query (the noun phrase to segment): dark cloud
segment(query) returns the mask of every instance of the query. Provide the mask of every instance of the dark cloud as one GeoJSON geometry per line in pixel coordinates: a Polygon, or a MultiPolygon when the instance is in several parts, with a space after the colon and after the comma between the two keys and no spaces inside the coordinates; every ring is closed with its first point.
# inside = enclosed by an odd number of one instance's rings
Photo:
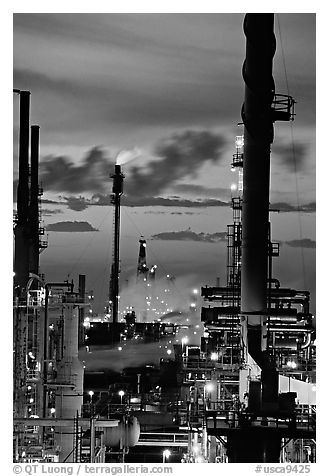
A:
{"type": "Polygon", "coordinates": [[[72,197],[64,197],[64,198],[69,209],[76,211],[82,211],[88,208],[89,202],[87,199],[81,196],[80,197],[76,197],[70,196],[72,197]]]}
{"type": "Polygon", "coordinates": [[[182,212],[173,212],[169,213],[172,215],[191,215],[200,214],[200,212],[189,212],[186,211],[182,212]]]}
{"type": "Polygon", "coordinates": [[[297,212],[312,213],[316,211],[316,202],[312,202],[302,205],[298,206],[289,204],[290,203],[282,202],[277,202],[275,203],[271,203],[270,208],[270,209],[275,210],[277,210],[281,212],[297,212]]]}
{"type": "Polygon", "coordinates": [[[312,248],[316,248],[316,241],[312,240],[308,238],[303,238],[305,239],[293,240],[287,241],[284,243],[292,247],[312,248]]]}
{"type": "Polygon", "coordinates": [[[99,231],[87,222],[83,221],[82,222],[74,221],[62,221],[64,222],[59,222],[47,225],[46,229],[48,230],[46,231],[61,232],[90,232],[99,231]]]}
{"type": "Polygon", "coordinates": [[[213,199],[203,200],[189,200],[181,198],[172,199],[159,197],[146,197],[130,199],[129,197],[123,197],[122,202],[123,205],[131,207],[157,206],[174,207],[190,207],[194,208],[220,206],[229,206],[229,203],[218,200],[213,199]]]}
{"type": "MultiPolygon", "coordinates": [[[[196,177],[198,170],[207,162],[218,162],[221,158],[225,141],[222,136],[208,131],[196,131],[188,130],[164,139],[155,145],[154,152],[156,158],[141,166],[135,165],[129,168],[124,185],[126,201],[132,202],[136,197],[141,198],[157,195],[180,179],[187,177],[196,177]]],[[[104,152],[98,145],[88,151],[81,164],[77,165],[69,158],[65,156],[46,156],[40,162],[40,181],[46,191],[69,192],[73,193],[94,192],[94,196],[98,197],[99,205],[103,204],[100,196],[109,188],[109,174],[113,165],[113,160],[105,157],[104,152]]],[[[69,208],[80,211],[84,205],[82,197],[78,199],[71,198],[67,199],[69,208]]],[[[201,187],[197,190],[201,193],[207,191],[201,187]]],[[[17,187],[17,181],[14,185],[15,192],[17,187]]],[[[209,192],[202,195],[209,196],[209,192]]]]}
{"type": "Polygon", "coordinates": [[[42,198],[41,201],[42,204],[51,204],[62,205],[62,202],[54,200],[42,198]]]}
{"type": "MultiPolygon", "coordinates": [[[[174,198],[153,197],[151,196],[135,197],[122,195],[121,203],[123,206],[132,207],[162,206],[167,207],[192,207],[200,208],[202,207],[225,206],[225,207],[230,205],[230,203],[214,199],[198,200],[192,200],[184,199],[180,197],[174,198]]],[[[90,202],[90,205],[101,206],[106,206],[110,205],[110,195],[94,194],[90,202]]]]}
{"type": "Polygon", "coordinates": [[[165,214],[168,212],[162,211],[158,211],[148,210],[143,213],[145,214],[152,214],[157,215],[161,214],[165,214]]]}
{"type": "Polygon", "coordinates": [[[56,214],[63,213],[63,210],[59,209],[42,209],[42,216],[48,216],[56,214]]]}
{"type": "Polygon", "coordinates": [[[277,155],[282,166],[284,166],[287,171],[293,173],[302,171],[306,169],[307,163],[306,158],[307,160],[308,145],[300,142],[296,142],[292,145],[293,144],[288,144],[277,141],[278,142],[274,142],[272,149],[273,154],[277,155]]]}
{"type": "Polygon", "coordinates": [[[90,191],[101,192],[105,190],[111,168],[111,160],[105,158],[102,149],[98,147],[93,147],[86,155],[83,160],[81,165],[75,165],[69,158],[61,156],[54,157],[50,156],[43,158],[40,164],[40,180],[43,186],[46,191],[72,192],[73,193],[90,191]]]}
{"type": "Polygon", "coordinates": [[[210,234],[201,232],[202,233],[196,233],[189,229],[184,231],[172,232],[164,232],[154,235],[150,238],[157,240],[164,240],[169,241],[173,240],[184,241],[188,241],[207,242],[214,243],[222,241],[226,241],[227,236],[227,232],[219,232],[210,234]]]}
{"type": "Polygon", "coordinates": [[[153,196],[158,194],[177,181],[185,177],[196,177],[198,170],[208,161],[215,163],[221,159],[225,141],[222,136],[208,131],[198,131],[189,130],[175,134],[170,137],[159,142],[155,148],[154,153],[158,158],[150,161],[144,166],[134,166],[130,168],[129,175],[125,184],[125,189],[128,196],[139,197],[146,196],[153,196]]]}

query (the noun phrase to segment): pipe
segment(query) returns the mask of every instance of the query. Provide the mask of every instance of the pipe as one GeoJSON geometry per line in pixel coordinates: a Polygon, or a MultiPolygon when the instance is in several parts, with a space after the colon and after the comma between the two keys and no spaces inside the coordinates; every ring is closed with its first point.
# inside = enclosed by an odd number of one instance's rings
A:
{"type": "Polygon", "coordinates": [[[309,347],[311,343],[312,337],[311,332],[310,332],[304,337],[306,337],[305,341],[301,344],[300,345],[300,349],[304,350],[308,348],[309,348],[309,347]]]}
{"type": "MultiPolygon", "coordinates": [[[[281,332],[300,333],[304,332],[305,333],[312,333],[314,329],[310,329],[302,327],[295,327],[287,325],[288,326],[278,325],[270,325],[269,327],[269,331],[274,332],[281,332]]],[[[207,325],[207,329],[209,332],[221,330],[232,331],[232,325],[230,324],[222,324],[218,326],[216,325],[207,325]]],[[[238,331],[238,325],[236,325],[236,331],[238,331]]]]}
{"type": "MultiPolygon", "coordinates": [[[[40,418],[36,419],[26,418],[14,418],[14,424],[21,425],[23,424],[28,427],[40,426],[45,427],[71,427],[73,426],[76,418],[55,418],[51,417],[49,418],[40,418]]],[[[107,428],[118,427],[119,423],[119,419],[110,419],[104,420],[98,419],[100,420],[95,420],[95,428],[107,428]]],[[[87,429],[90,428],[90,418],[79,418],[79,426],[83,427],[87,429]]]]}
{"type": "MultiPolygon", "coordinates": [[[[79,338],[78,342],[79,348],[84,345],[84,328],[83,326],[85,314],[85,308],[83,307],[79,307],[79,338]]],[[[85,302],[86,276],[84,275],[80,275],[79,273],[78,291],[81,302],[85,302]]]]}

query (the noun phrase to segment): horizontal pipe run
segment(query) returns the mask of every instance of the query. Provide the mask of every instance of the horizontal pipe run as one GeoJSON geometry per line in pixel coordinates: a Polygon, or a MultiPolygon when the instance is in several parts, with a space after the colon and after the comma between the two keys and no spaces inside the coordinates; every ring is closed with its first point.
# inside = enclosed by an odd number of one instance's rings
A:
{"type": "MultiPolygon", "coordinates": [[[[72,427],[76,420],[73,418],[66,418],[62,419],[58,418],[14,418],[14,425],[22,425],[30,427],[40,426],[43,427],[72,427]]],[[[113,427],[117,427],[119,423],[119,420],[114,419],[112,420],[95,420],[95,427],[100,428],[113,427]]],[[[90,418],[79,418],[78,422],[79,426],[83,426],[90,427],[90,418]]]]}

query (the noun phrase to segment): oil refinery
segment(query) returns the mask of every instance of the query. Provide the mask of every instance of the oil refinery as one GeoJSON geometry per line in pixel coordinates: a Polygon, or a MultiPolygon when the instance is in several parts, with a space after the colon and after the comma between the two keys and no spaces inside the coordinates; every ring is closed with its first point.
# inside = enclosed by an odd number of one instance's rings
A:
{"type": "Polygon", "coordinates": [[[185,311],[176,310],[172,295],[175,278],[168,274],[160,281],[158,263],[148,255],[148,240],[141,233],[136,241],[136,263],[132,277],[140,305],[130,302],[122,281],[121,215],[126,181],[125,166],[118,163],[102,178],[112,192],[109,207],[113,213],[113,227],[109,226],[113,244],[110,276],[108,276],[108,305],[102,314],[93,312],[93,291],[88,291],[88,278],[82,266],[76,283],[72,278],[50,283],[42,271],[40,253],[48,247],[42,220],[42,189],[39,175],[40,163],[39,152],[42,135],[38,125],[30,125],[30,109],[34,102],[33,90],[13,89],[19,97],[19,172],[17,191],[17,210],[14,221],[14,281],[13,302],[14,368],[13,391],[13,462],[18,463],[274,463],[316,463],[316,350],[315,317],[311,311],[311,296],[309,290],[289,288],[274,272],[273,261],[280,260],[280,243],[272,240],[271,214],[278,213],[270,204],[270,174],[271,152],[276,122],[292,122],[295,117],[295,100],[292,96],[276,93],[273,64],[276,48],[274,29],[274,14],[249,13],[244,16],[245,58],[242,69],[244,97],[241,113],[240,133],[231,144],[232,156],[230,167],[236,183],[231,189],[232,223],[225,223],[227,252],[226,283],[215,282],[192,290],[185,311]],[[97,355],[115,363],[115,367],[97,364],[97,355]],[[147,352],[143,362],[138,357],[147,352]]]}

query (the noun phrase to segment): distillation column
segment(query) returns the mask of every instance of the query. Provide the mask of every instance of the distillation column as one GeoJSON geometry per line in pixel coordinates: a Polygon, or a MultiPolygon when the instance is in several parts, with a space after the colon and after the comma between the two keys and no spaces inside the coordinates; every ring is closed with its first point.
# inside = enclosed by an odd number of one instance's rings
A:
{"type": "MultiPolygon", "coordinates": [[[[241,298],[241,313],[242,341],[245,360],[252,373],[251,378],[258,377],[261,370],[261,382],[256,380],[249,383],[249,408],[260,406],[264,411],[267,404],[275,403],[278,397],[278,375],[276,370],[272,368],[266,351],[267,345],[267,331],[266,327],[267,313],[268,244],[269,198],[270,174],[270,153],[273,140],[273,124],[274,120],[272,107],[275,91],[272,69],[273,58],[276,47],[274,32],[274,14],[246,14],[244,22],[244,30],[246,37],[246,57],[243,66],[243,76],[245,83],[245,99],[242,110],[242,117],[244,125],[244,133],[242,229],[241,298]]],[[[242,431],[235,435],[230,436],[228,443],[229,461],[234,462],[279,462],[280,438],[274,434],[269,434],[264,431],[246,435],[242,431]]],[[[240,381],[245,380],[245,375],[240,376],[240,381]]]]}
{"type": "MultiPolygon", "coordinates": [[[[79,309],[78,305],[69,302],[63,304],[64,324],[64,334],[63,353],[62,358],[57,367],[57,376],[55,385],[56,401],[56,418],[75,418],[77,414],[81,417],[81,409],[83,402],[83,377],[84,373],[83,366],[78,357],[78,337],[79,309]]],[[[59,457],[61,462],[74,462],[73,440],[74,426],[72,422],[72,427],[65,427],[56,429],[56,441],[61,449],[59,457]]],[[[66,294],[68,302],[70,297],[70,294],[66,294]]]]}

